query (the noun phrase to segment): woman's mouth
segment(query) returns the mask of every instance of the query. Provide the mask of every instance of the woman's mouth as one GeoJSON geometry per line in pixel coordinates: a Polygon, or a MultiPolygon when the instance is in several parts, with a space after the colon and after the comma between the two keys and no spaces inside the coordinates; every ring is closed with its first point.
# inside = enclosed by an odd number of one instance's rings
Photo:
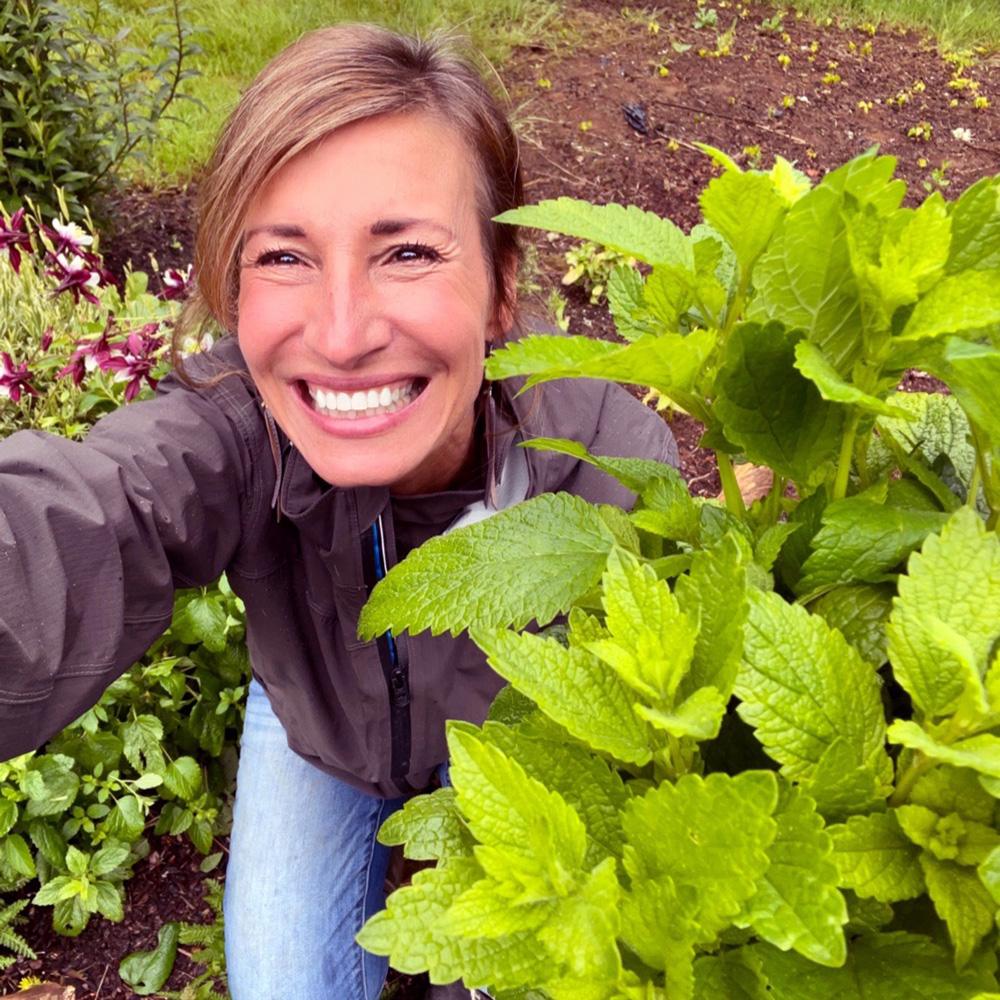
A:
{"type": "Polygon", "coordinates": [[[390,414],[407,406],[426,388],[427,378],[418,378],[410,381],[390,383],[372,388],[350,392],[321,388],[305,383],[306,390],[315,410],[325,417],[348,420],[390,414]]]}

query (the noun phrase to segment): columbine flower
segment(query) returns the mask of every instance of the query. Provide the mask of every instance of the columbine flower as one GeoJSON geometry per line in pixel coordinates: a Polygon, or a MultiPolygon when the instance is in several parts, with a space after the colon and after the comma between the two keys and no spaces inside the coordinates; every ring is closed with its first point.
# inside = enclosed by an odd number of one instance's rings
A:
{"type": "Polygon", "coordinates": [[[4,221],[4,216],[0,212],[0,250],[6,249],[9,254],[9,258],[14,271],[19,274],[21,258],[20,248],[30,251],[32,247],[30,234],[24,228],[24,208],[16,210],[8,220],[4,221]]]}
{"type": "Polygon", "coordinates": [[[71,376],[75,385],[80,386],[87,374],[99,369],[103,371],[111,355],[111,348],[107,338],[114,325],[114,317],[110,315],[105,328],[100,337],[89,339],[81,339],[76,342],[76,349],[70,357],[70,363],[57,373],[57,378],[71,376]]]}
{"type": "Polygon", "coordinates": [[[163,286],[161,297],[167,300],[186,298],[189,291],[192,274],[192,264],[182,270],[170,268],[161,274],[161,279],[163,286]]]}
{"type": "Polygon", "coordinates": [[[91,289],[99,287],[104,276],[100,270],[91,266],[80,256],[74,255],[71,259],[60,253],[53,256],[57,267],[47,272],[61,280],[54,291],[55,295],[69,290],[74,296],[74,300],[77,304],[81,295],[89,302],[99,306],[99,300],[91,289]]]}
{"type": "Polygon", "coordinates": [[[102,370],[115,372],[115,381],[128,381],[125,392],[125,401],[130,402],[140,393],[143,378],[151,389],[155,389],[158,380],[151,375],[158,362],[157,353],[164,344],[163,338],[156,336],[158,323],[146,324],[140,331],[132,331],[124,341],[113,346],[121,353],[109,357],[102,365],[102,370]]]}
{"type": "Polygon", "coordinates": [[[54,254],[71,253],[76,256],[89,256],[84,248],[93,245],[94,237],[88,234],[79,226],[73,222],[63,223],[58,220],[53,220],[51,228],[45,227],[46,234],[54,241],[54,254]]]}
{"type": "Polygon", "coordinates": [[[19,402],[23,391],[37,397],[38,393],[30,383],[35,374],[29,371],[26,362],[15,365],[10,355],[3,351],[0,355],[0,396],[9,398],[14,402],[19,402]]]}

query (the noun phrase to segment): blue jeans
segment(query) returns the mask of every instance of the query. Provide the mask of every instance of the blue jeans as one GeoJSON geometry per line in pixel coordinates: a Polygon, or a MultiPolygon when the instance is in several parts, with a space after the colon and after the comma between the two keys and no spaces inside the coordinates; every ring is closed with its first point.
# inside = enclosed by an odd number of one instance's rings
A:
{"type": "Polygon", "coordinates": [[[285,733],[259,684],[251,683],[242,744],[224,902],[226,956],[232,1000],[378,1000],[389,967],[386,959],[365,952],[353,941],[364,922],[384,905],[383,887],[390,851],[375,839],[380,825],[404,800],[386,801],[367,795],[318,770],[288,749],[285,733]]]}

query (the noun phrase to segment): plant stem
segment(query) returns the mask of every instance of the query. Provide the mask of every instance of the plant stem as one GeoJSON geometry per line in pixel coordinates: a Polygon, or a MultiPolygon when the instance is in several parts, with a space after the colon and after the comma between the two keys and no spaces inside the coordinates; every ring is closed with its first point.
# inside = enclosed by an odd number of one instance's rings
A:
{"type": "Polygon", "coordinates": [[[914,785],[925,772],[935,766],[936,762],[918,751],[909,766],[900,779],[894,792],[888,800],[888,804],[893,808],[906,803],[914,785]]]}
{"type": "Polygon", "coordinates": [[[716,451],[717,462],[722,486],[725,497],[727,510],[742,520],[746,520],[746,509],[730,459],[724,452],[716,451]]]}
{"type": "Polygon", "coordinates": [[[860,417],[860,412],[855,410],[851,417],[849,425],[842,441],[833,493],[832,500],[843,499],[846,495],[852,460],[855,439],[860,417]]]}

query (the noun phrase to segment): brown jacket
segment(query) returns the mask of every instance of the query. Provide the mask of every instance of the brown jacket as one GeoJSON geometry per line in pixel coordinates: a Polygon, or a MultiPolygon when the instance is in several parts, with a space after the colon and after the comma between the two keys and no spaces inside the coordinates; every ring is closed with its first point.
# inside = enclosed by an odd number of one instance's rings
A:
{"type": "MultiPolygon", "coordinates": [[[[171,622],[174,588],[208,585],[223,572],[246,605],[248,643],[253,673],[263,684],[296,752],[323,770],[373,794],[391,796],[426,785],[433,768],[446,758],[443,722],[452,717],[480,723],[501,683],[467,636],[399,636],[393,659],[384,640],[364,642],[357,638],[357,618],[375,579],[376,540],[389,567],[397,561],[397,553],[447,529],[466,505],[482,497],[457,491],[402,501],[383,488],[327,488],[267,419],[249,378],[233,374],[212,387],[194,390],[172,378],[163,381],[155,400],[125,407],[100,421],[83,445],[38,432],[18,432],[0,444],[0,761],[37,747],[96,702],[107,685],[138,659],[171,622]]],[[[571,380],[546,385],[531,404],[513,401],[524,436],[573,437],[598,454],[633,455],[676,463],[676,445],[662,420],[614,384],[571,380]]],[[[632,495],[593,466],[550,452],[508,449],[501,486],[521,476],[528,496],[565,490],[593,501],[629,506],[632,495]]],[[[226,364],[246,370],[234,339],[225,338],[198,365],[226,364]]]]}

